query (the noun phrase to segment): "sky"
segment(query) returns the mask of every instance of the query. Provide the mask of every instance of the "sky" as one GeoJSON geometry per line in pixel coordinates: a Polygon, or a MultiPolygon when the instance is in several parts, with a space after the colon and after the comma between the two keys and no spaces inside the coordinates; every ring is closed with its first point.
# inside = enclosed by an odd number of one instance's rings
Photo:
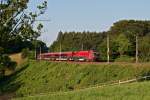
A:
{"type": "MultiPolygon", "coordinates": [[[[40,17],[39,19],[49,20],[51,21],[42,22],[44,26],[43,32],[40,38],[38,39],[40,39],[47,43],[48,46],[53,43],[57,36],[59,31],[67,32],[74,31],[81,31],[79,32],[86,31],[93,31],[100,32],[109,30],[113,23],[118,21],[121,20],[129,19],[142,20],[150,20],[150,0],[47,0],[48,2],[48,8],[45,14],[40,17]]],[[[43,0],[30,0],[29,7],[29,8],[33,10],[36,8],[36,4],[38,4],[42,1],[45,1],[43,0]]]]}

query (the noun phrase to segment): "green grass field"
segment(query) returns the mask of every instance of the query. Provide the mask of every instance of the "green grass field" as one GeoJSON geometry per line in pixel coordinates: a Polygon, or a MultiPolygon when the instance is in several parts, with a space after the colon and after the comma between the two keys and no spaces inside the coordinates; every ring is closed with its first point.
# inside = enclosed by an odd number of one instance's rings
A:
{"type": "Polygon", "coordinates": [[[50,94],[44,95],[37,95],[32,97],[28,97],[13,99],[16,100],[150,100],[150,82],[142,82],[140,83],[132,83],[121,85],[111,86],[107,86],[102,88],[92,89],[81,91],[77,91],[69,93],[59,94],[54,95],[50,94]]]}
{"type": "Polygon", "coordinates": [[[133,64],[118,64],[120,63],[114,64],[109,64],[111,65],[105,64],[77,64],[61,62],[57,62],[35,61],[29,61],[31,62],[24,63],[21,68],[21,69],[16,72],[15,74],[5,78],[0,82],[0,92],[3,93],[13,93],[18,97],[26,96],[31,95],[36,95],[42,93],[56,92],[65,91],[73,91],[81,88],[85,88],[90,87],[93,85],[105,83],[114,81],[118,80],[127,79],[139,76],[150,75],[150,71],[149,64],[141,64],[137,65],[133,64]]]}

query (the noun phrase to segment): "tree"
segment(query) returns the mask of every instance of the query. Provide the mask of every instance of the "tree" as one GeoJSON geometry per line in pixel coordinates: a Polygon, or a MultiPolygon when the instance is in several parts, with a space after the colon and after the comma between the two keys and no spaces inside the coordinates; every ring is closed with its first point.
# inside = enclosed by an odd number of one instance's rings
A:
{"type": "MultiPolygon", "coordinates": [[[[2,0],[0,1],[5,1],[0,4],[0,11],[1,9],[0,18],[0,46],[4,48],[7,52],[8,48],[12,48],[11,47],[12,42],[20,41],[21,39],[21,42],[27,41],[31,41],[39,37],[41,33],[38,31],[42,29],[42,25],[40,23],[39,26],[41,27],[37,27],[37,30],[34,30],[33,26],[34,26],[36,20],[42,13],[43,15],[47,7],[47,2],[45,1],[40,5],[37,6],[38,10],[37,11],[33,13],[34,12],[29,12],[25,13],[26,8],[27,10],[27,5],[29,1],[30,0],[2,0]]],[[[22,47],[20,50],[21,51],[22,47]]]]}
{"type": "Polygon", "coordinates": [[[40,32],[43,27],[42,23],[38,25],[37,29],[34,29],[35,22],[37,18],[45,12],[47,7],[47,2],[45,1],[41,4],[37,6],[37,8],[38,10],[33,13],[34,12],[29,12],[25,13],[25,10],[28,8],[27,5],[29,1],[30,0],[1,0],[0,5],[0,69],[1,75],[4,75],[6,69],[10,69],[12,70],[15,68],[16,64],[15,62],[11,61],[11,60],[7,54],[8,53],[13,50],[10,49],[13,48],[14,52],[19,51],[21,51],[24,46],[23,47],[24,43],[26,43],[31,42],[36,39],[40,36],[41,32],[40,32]],[[14,50],[14,47],[18,47],[16,48],[14,50]],[[21,50],[18,50],[19,49],[21,50]]]}
{"type": "Polygon", "coordinates": [[[63,32],[65,33],[60,32],[59,31],[58,36],[57,38],[50,47],[50,51],[56,51],[54,52],[58,51],[57,52],[59,51],[60,41],[62,46],[62,51],[71,51],[86,50],[94,50],[92,49],[96,50],[97,49],[99,44],[102,42],[104,37],[105,37],[105,33],[89,32],[85,32],[85,31],[83,32],[63,32]]]}
{"type": "Polygon", "coordinates": [[[117,51],[119,52],[120,56],[124,55],[126,51],[127,52],[128,51],[131,45],[131,43],[130,42],[124,34],[120,34],[116,40],[115,41],[116,45],[117,43],[118,49],[117,51]]]}
{"type": "Polygon", "coordinates": [[[144,36],[146,37],[142,37],[139,42],[139,57],[141,61],[146,62],[150,61],[150,36],[144,36]]]}
{"type": "Polygon", "coordinates": [[[63,34],[61,31],[58,33],[57,40],[57,41],[61,41],[63,34]]]}

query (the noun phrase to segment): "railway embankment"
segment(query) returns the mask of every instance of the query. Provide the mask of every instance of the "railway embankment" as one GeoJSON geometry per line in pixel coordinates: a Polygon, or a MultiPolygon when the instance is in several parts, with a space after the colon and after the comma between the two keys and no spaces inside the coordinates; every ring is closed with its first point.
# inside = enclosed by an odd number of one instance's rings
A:
{"type": "Polygon", "coordinates": [[[137,64],[139,65],[128,63],[124,64],[116,63],[112,64],[100,63],[102,64],[94,63],[89,63],[83,64],[77,63],[57,62],[37,61],[29,61],[21,65],[20,70],[19,70],[15,73],[13,75],[9,76],[6,78],[0,84],[1,88],[0,86],[1,93],[8,93],[8,91],[15,94],[16,97],[21,97],[39,94],[44,93],[54,93],[62,91],[60,92],[74,91],[83,88],[88,88],[93,86],[94,85],[100,85],[104,83],[107,83],[119,80],[128,80],[128,79],[150,75],[150,69],[149,64],[137,64]]]}

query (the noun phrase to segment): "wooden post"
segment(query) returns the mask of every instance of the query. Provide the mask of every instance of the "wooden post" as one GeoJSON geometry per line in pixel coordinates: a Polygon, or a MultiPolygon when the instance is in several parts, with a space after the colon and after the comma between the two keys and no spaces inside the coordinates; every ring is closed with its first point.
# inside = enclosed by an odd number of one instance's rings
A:
{"type": "Polygon", "coordinates": [[[136,63],[138,63],[138,36],[136,34],[136,63]]]}
{"type": "Polygon", "coordinates": [[[109,54],[110,52],[109,41],[110,43],[109,38],[109,34],[107,34],[107,63],[111,62],[110,61],[110,57],[109,54]]]}
{"type": "Polygon", "coordinates": [[[119,84],[120,86],[121,82],[119,79],[119,84]]]}

